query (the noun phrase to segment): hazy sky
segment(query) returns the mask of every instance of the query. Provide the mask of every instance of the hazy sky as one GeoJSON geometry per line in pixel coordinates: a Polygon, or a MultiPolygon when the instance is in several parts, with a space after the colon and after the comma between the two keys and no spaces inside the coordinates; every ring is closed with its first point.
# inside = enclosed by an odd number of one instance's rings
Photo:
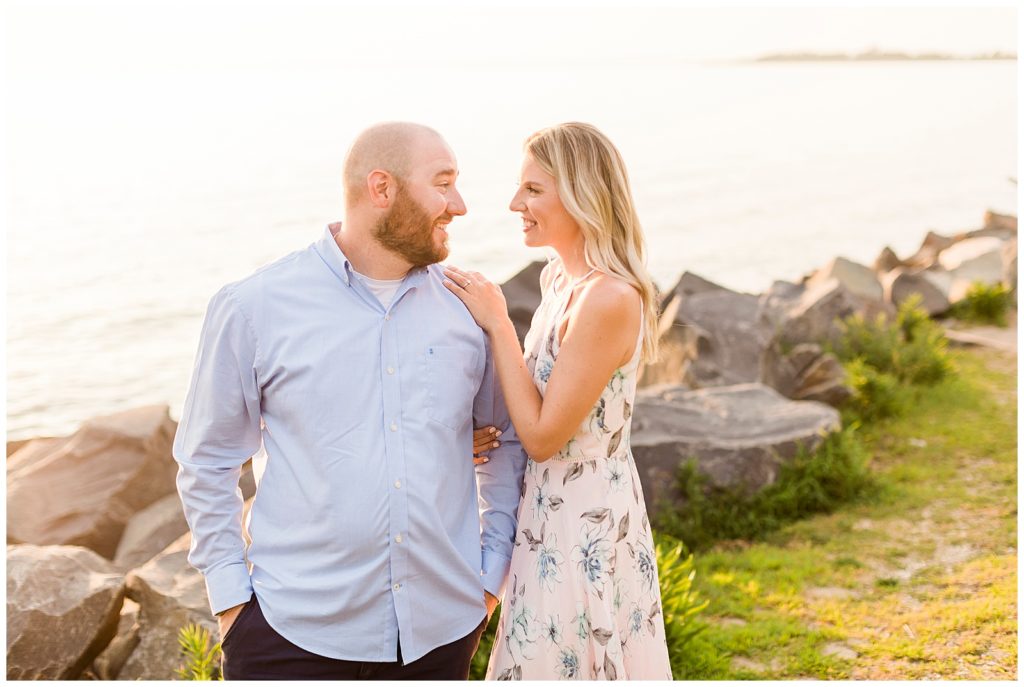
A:
{"type": "Polygon", "coordinates": [[[1013,7],[874,7],[732,8],[596,6],[550,7],[523,5],[484,8],[461,5],[423,7],[361,3],[356,5],[228,3],[160,3],[74,4],[33,1],[8,3],[5,27],[7,70],[15,76],[45,73],[114,72],[159,69],[224,69],[364,64],[370,70],[373,66],[409,63],[485,63],[493,61],[535,63],[647,59],[718,59],[753,56],[774,51],[857,51],[873,47],[906,51],[936,51],[964,53],[1017,50],[1017,9],[1013,7]]]}

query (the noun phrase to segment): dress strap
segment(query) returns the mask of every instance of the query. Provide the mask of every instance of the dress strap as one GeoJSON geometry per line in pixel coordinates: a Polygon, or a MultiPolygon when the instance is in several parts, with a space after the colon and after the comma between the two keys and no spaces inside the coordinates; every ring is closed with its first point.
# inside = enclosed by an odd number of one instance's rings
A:
{"type": "MultiPolygon", "coordinates": [[[[569,280],[565,274],[564,269],[560,269],[555,278],[562,277],[568,281],[568,286],[563,293],[557,295],[561,300],[555,312],[552,325],[554,326],[552,345],[552,351],[555,353],[560,346],[559,336],[562,319],[567,309],[574,287],[581,283],[598,270],[593,268],[577,279],[569,280]]],[[[551,285],[554,286],[554,280],[551,285]]]]}
{"type": "MultiPolygon", "coordinates": [[[[583,275],[575,279],[570,279],[566,274],[563,266],[560,263],[559,269],[552,282],[552,287],[554,287],[556,280],[562,279],[568,282],[568,292],[571,292],[573,287],[584,281],[593,274],[598,271],[597,268],[593,268],[583,275]]],[[[561,295],[565,295],[564,291],[561,295]]]]}
{"type": "Polygon", "coordinates": [[[598,271],[596,268],[593,268],[587,272],[587,273],[576,279],[569,282],[574,286],[577,284],[581,283],[585,280],[591,275],[598,271]]]}

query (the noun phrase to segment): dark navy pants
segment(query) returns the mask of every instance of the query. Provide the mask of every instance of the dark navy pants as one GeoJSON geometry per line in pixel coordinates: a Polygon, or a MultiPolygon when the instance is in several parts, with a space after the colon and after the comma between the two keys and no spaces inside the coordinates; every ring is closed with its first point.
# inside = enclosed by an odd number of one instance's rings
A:
{"type": "Polygon", "coordinates": [[[266,621],[254,594],[230,627],[222,644],[223,658],[223,675],[226,680],[359,680],[467,680],[471,661],[478,647],[481,636],[486,626],[486,618],[466,637],[435,649],[419,659],[403,666],[400,651],[397,662],[367,662],[339,660],[320,656],[295,645],[276,632],[266,621]]]}

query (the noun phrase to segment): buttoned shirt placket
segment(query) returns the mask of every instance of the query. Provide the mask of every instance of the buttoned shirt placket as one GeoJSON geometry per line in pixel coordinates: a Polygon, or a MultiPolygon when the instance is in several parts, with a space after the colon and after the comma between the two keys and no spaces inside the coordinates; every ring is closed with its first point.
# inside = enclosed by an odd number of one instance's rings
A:
{"type": "MultiPolygon", "coordinates": [[[[368,304],[380,313],[379,330],[381,380],[385,452],[389,482],[388,495],[389,517],[389,562],[391,591],[396,618],[387,618],[386,626],[397,621],[398,627],[393,628],[401,643],[400,626],[410,627],[411,616],[410,601],[405,586],[408,575],[408,527],[409,523],[408,492],[401,395],[401,377],[402,363],[399,352],[400,320],[395,316],[405,295],[415,288],[424,275],[418,272],[409,275],[399,289],[386,309],[358,279],[352,279],[349,271],[348,285],[368,304]]],[[[397,647],[381,648],[388,655],[384,660],[390,660],[391,648],[397,651],[397,647]]]]}

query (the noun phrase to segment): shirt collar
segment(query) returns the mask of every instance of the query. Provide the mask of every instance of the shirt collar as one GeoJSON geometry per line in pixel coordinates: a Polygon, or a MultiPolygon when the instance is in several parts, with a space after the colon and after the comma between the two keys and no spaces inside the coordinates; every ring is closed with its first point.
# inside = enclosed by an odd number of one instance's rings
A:
{"type": "MultiPolygon", "coordinates": [[[[316,244],[316,249],[331,270],[348,285],[351,285],[351,274],[355,272],[354,268],[335,239],[336,234],[341,228],[341,222],[336,222],[326,225],[323,237],[316,244]]],[[[427,277],[430,268],[412,268],[407,274],[405,280],[411,287],[419,286],[427,277]]]]}

